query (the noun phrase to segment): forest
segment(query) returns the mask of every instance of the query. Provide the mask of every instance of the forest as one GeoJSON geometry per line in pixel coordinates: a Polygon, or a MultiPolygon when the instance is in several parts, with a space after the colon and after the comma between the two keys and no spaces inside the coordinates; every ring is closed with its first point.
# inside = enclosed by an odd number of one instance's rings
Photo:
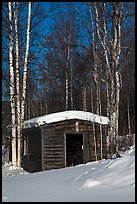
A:
{"type": "MultiPolygon", "coordinates": [[[[8,136],[7,130],[10,124],[12,128],[12,137],[19,140],[13,140],[12,148],[15,149],[15,143],[18,142],[18,166],[20,166],[20,153],[22,126],[24,121],[36,117],[51,113],[68,110],[82,110],[109,117],[110,122],[109,135],[111,145],[113,143],[115,147],[115,151],[119,151],[118,140],[122,136],[135,134],[135,2],[2,2],[2,144],[6,143],[8,136]]],[[[131,142],[130,136],[128,141],[124,140],[126,145],[131,142]]]]}

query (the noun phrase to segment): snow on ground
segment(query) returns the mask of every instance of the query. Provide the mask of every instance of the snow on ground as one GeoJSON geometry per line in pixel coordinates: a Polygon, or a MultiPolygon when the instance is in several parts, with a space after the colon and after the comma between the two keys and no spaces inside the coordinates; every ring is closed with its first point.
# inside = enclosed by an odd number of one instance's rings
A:
{"type": "Polygon", "coordinates": [[[2,167],[2,177],[13,177],[21,175],[28,174],[28,172],[26,172],[23,168],[15,167],[10,163],[5,163],[2,167]]]}
{"type": "MultiPolygon", "coordinates": [[[[5,173],[2,178],[2,202],[135,202],[135,145],[131,149],[122,154],[120,158],[105,160],[94,162],[90,162],[86,164],[82,164],[74,167],[70,167],[59,169],[54,169],[47,171],[32,173],[21,175],[20,174],[22,170],[17,169],[18,173],[12,168],[12,173],[4,177],[5,173]]],[[[3,172],[5,167],[2,168],[3,172]]]]}

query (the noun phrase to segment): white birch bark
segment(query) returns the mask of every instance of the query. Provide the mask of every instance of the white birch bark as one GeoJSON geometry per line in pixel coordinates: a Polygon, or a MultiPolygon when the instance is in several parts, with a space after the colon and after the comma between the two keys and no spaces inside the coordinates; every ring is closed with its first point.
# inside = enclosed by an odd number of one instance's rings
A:
{"type": "Polygon", "coordinates": [[[24,66],[23,77],[23,86],[22,97],[21,112],[22,122],[24,122],[25,108],[25,100],[26,94],[27,78],[27,71],[28,65],[27,67],[28,63],[28,55],[29,51],[30,35],[30,25],[31,9],[31,2],[29,2],[28,5],[28,18],[27,33],[26,46],[26,50],[24,62],[24,66]]]}
{"type": "Polygon", "coordinates": [[[24,141],[24,156],[27,155],[27,142],[25,138],[24,141]]]}
{"type": "MultiPolygon", "coordinates": [[[[100,85],[99,74],[97,59],[97,45],[95,41],[95,32],[93,19],[91,4],[89,4],[90,12],[91,19],[92,29],[92,37],[93,43],[92,41],[93,50],[93,54],[94,66],[94,70],[95,74],[94,75],[94,79],[96,87],[97,102],[97,106],[96,113],[101,116],[100,117],[102,120],[101,114],[102,116],[101,107],[101,100],[99,87],[100,85]]],[[[101,155],[101,159],[103,159],[103,155],[102,142],[102,124],[100,124],[100,147],[101,147],[100,151],[101,155]]]]}
{"type": "Polygon", "coordinates": [[[71,106],[71,110],[73,110],[73,71],[71,61],[70,64],[70,94],[71,106]]]}
{"type": "Polygon", "coordinates": [[[25,101],[26,95],[27,81],[27,77],[28,61],[29,46],[30,40],[30,25],[31,9],[31,2],[29,2],[28,5],[28,19],[27,30],[26,47],[25,57],[24,62],[23,79],[23,88],[22,92],[21,107],[21,112],[20,129],[20,138],[18,138],[18,166],[21,166],[21,161],[22,151],[21,153],[22,147],[22,127],[25,117],[25,101]]]}
{"type": "Polygon", "coordinates": [[[17,108],[16,106],[17,114],[16,113],[17,121],[17,134],[18,148],[16,149],[18,149],[17,153],[18,151],[18,156],[17,158],[18,166],[20,166],[20,162],[19,164],[20,158],[20,154],[19,154],[21,150],[20,151],[21,146],[20,145],[21,129],[20,124],[21,120],[20,103],[20,79],[19,62],[18,45],[18,12],[17,5],[18,7],[18,2],[14,2],[14,17],[15,23],[14,21],[15,27],[15,47],[16,55],[15,59],[16,63],[16,104],[17,108]]]}
{"type": "Polygon", "coordinates": [[[97,33],[102,46],[104,51],[104,56],[106,61],[106,65],[107,77],[109,80],[110,78],[109,83],[107,81],[107,99],[108,105],[107,109],[110,121],[109,135],[112,146],[112,141],[115,143],[116,147],[116,151],[118,151],[118,129],[119,109],[119,105],[120,85],[120,75],[118,70],[119,62],[121,51],[121,27],[122,9],[122,5],[120,8],[120,14],[119,11],[119,4],[116,2],[112,3],[113,7],[113,13],[114,15],[112,19],[113,23],[113,40],[111,43],[111,48],[109,48],[108,43],[107,30],[105,18],[105,3],[103,3],[102,9],[103,15],[103,21],[104,37],[102,40],[100,33],[99,18],[97,4],[95,1],[94,5],[96,14],[96,19],[97,33]],[[109,58],[109,54],[111,57],[111,67],[110,65],[109,58]]]}
{"type": "Polygon", "coordinates": [[[12,140],[12,164],[15,166],[17,166],[17,162],[16,147],[16,114],[15,109],[16,111],[15,106],[15,85],[14,76],[13,59],[13,36],[12,31],[13,33],[12,28],[12,13],[11,2],[8,2],[9,18],[9,56],[10,72],[10,95],[11,111],[11,117],[12,131],[11,129],[12,133],[11,132],[12,140]]]}
{"type": "Polygon", "coordinates": [[[66,88],[65,86],[66,90],[66,110],[68,110],[68,107],[69,103],[68,105],[69,99],[69,78],[68,74],[69,70],[70,66],[69,68],[70,64],[70,48],[68,45],[67,50],[67,62],[66,75],[66,88]]]}
{"type": "Polygon", "coordinates": [[[115,73],[116,77],[115,75],[116,79],[116,120],[115,118],[116,122],[115,120],[116,132],[116,151],[118,154],[118,138],[119,136],[118,131],[119,125],[118,127],[119,115],[119,107],[120,93],[120,81],[119,72],[117,72],[115,73]]]}
{"type": "MultiPolygon", "coordinates": [[[[109,58],[108,56],[110,52],[110,50],[108,46],[108,37],[107,32],[106,17],[105,19],[106,15],[106,5],[107,4],[103,3],[103,8],[102,6],[103,12],[102,10],[103,14],[103,28],[104,32],[103,43],[102,43],[104,51],[104,54],[106,62],[106,95],[107,99],[106,97],[107,103],[107,116],[110,120],[113,111],[112,110],[112,103],[113,99],[112,101],[114,94],[114,82],[113,75],[109,62],[109,58]]],[[[111,145],[112,147],[113,137],[113,131],[112,124],[110,121],[110,125],[108,129],[108,140],[106,141],[109,141],[107,145],[107,149],[110,145],[111,149],[111,156],[112,154],[112,149],[111,145]]]]}
{"type": "Polygon", "coordinates": [[[97,62],[97,55],[96,51],[95,38],[94,24],[92,14],[91,6],[89,3],[90,11],[91,20],[92,28],[92,42],[93,40],[92,44],[93,52],[94,68],[94,76],[93,74],[94,78],[94,79],[96,87],[97,102],[97,105],[96,112],[99,116],[99,103],[98,88],[99,90],[98,83],[98,69],[97,65],[98,67],[97,62]]]}
{"type": "Polygon", "coordinates": [[[101,121],[99,125],[100,129],[100,150],[101,156],[101,160],[103,160],[103,136],[102,123],[102,111],[101,98],[100,89],[98,94],[99,96],[99,109],[100,121],[101,121]]]}
{"type": "Polygon", "coordinates": [[[113,58],[114,69],[115,73],[115,106],[115,113],[116,117],[112,120],[115,120],[115,132],[116,148],[116,152],[118,152],[118,137],[119,137],[118,133],[118,129],[119,111],[119,102],[120,92],[120,88],[122,84],[122,80],[120,76],[119,69],[119,62],[121,51],[121,25],[122,15],[123,3],[120,4],[122,4],[121,6],[116,3],[113,3],[113,7],[114,11],[115,14],[113,19],[114,29],[114,41],[113,45],[114,49],[112,54],[113,58]]]}
{"type": "Polygon", "coordinates": [[[66,112],[68,109],[68,74],[66,69],[66,86],[65,84],[66,91],[65,89],[66,93],[66,105],[65,103],[66,107],[66,112]]]}
{"type": "MultiPolygon", "coordinates": [[[[94,146],[95,158],[96,162],[98,160],[97,155],[97,149],[96,140],[96,136],[95,125],[94,120],[92,124],[93,128],[93,134],[94,146]]],[[[94,108],[93,99],[92,89],[91,91],[91,107],[92,113],[94,113],[94,109],[93,106],[94,108]]]]}
{"type": "MultiPolygon", "coordinates": [[[[99,16],[98,12],[97,3],[95,2],[94,4],[96,16],[96,24],[97,34],[102,46],[104,51],[104,55],[106,63],[106,73],[107,77],[106,84],[106,89],[107,89],[106,91],[107,95],[106,93],[107,99],[107,115],[109,118],[110,119],[111,112],[110,99],[110,94],[112,98],[113,95],[113,91],[111,92],[109,88],[110,87],[114,86],[113,78],[112,75],[110,65],[109,63],[108,52],[109,51],[107,41],[107,30],[105,18],[105,2],[103,5],[103,22],[104,36],[102,40],[100,33],[99,16]],[[110,76],[111,80],[110,81],[110,86],[108,82],[110,76]]],[[[111,143],[108,145],[111,145],[112,137],[112,126],[110,122],[110,126],[108,132],[109,143],[111,143]]],[[[102,132],[101,134],[101,156],[102,154],[102,132]]],[[[101,130],[102,130],[101,126],[100,129],[101,130]]]]}

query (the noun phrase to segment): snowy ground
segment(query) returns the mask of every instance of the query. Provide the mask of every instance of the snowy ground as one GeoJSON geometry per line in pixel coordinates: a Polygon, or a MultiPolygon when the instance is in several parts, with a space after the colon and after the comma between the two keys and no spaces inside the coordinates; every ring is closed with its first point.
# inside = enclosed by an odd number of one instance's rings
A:
{"type": "Polygon", "coordinates": [[[133,145],[130,150],[126,152],[119,158],[111,160],[103,160],[100,162],[94,162],[76,166],[55,170],[55,169],[47,171],[34,173],[29,174],[22,169],[16,169],[7,164],[3,166],[2,171],[2,202],[67,202],[130,202],[135,202],[135,148],[133,145]]]}

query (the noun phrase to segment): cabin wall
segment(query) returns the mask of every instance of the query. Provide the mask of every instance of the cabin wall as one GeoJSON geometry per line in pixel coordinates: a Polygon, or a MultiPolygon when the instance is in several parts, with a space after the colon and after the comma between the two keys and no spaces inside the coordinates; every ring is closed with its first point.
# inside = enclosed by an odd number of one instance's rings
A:
{"type": "Polygon", "coordinates": [[[55,168],[60,168],[65,167],[64,154],[65,156],[64,147],[64,138],[63,131],[61,130],[57,130],[50,128],[43,127],[41,128],[42,138],[42,170],[47,170],[55,168]]]}
{"type": "MultiPolygon", "coordinates": [[[[83,136],[83,163],[86,163],[90,161],[95,161],[95,156],[94,145],[92,123],[83,121],[75,120],[71,120],[69,121],[65,121],[54,124],[47,125],[41,126],[42,142],[42,170],[48,170],[54,168],[61,168],[66,167],[66,143],[65,138],[66,140],[66,134],[82,134],[83,136]],[[78,122],[79,123],[78,130],[76,130],[76,122],[78,122]]],[[[98,124],[96,128],[97,130],[96,134],[98,135],[97,139],[98,143],[97,148],[97,155],[99,160],[100,158],[100,147],[99,143],[100,139],[99,130],[99,126],[98,124]]],[[[106,135],[103,135],[103,155],[105,159],[106,157],[106,135]]]]}
{"type": "Polygon", "coordinates": [[[41,161],[41,132],[40,128],[30,128],[32,129],[27,129],[23,135],[25,136],[25,138],[27,145],[26,155],[23,156],[23,158],[22,165],[24,169],[30,172],[33,172],[42,170],[41,161]]]}
{"type": "MultiPolygon", "coordinates": [[[[83,137],[83,163],[86,163],[91,161],[95,161],[95,150],[93,132],[93,124],[87,121],[77,120],[66,120],[68,121],[64,121],[50,124],[46,124],[36,128],[24,129],[24,133],[23,134],[27,139],[27,155],[23,157],[22,167],[26,170],[30,172],[34,172],[44,170],[56,169],[66,167],[66,135],[69,134],[69,135],[74,134],[82,135],[83,137]]],[[[100,155],[101,151],[100,146],[100,137],[99,124],[96,124],[96,130],[97,152],[97,157],[99,161],[101,159],[100,155]]],[[[107,127],[107,126],[102,125],[103,131],[103,158],[106,158],[107,152],[106,134],[105,131],[107,127]]]]}

